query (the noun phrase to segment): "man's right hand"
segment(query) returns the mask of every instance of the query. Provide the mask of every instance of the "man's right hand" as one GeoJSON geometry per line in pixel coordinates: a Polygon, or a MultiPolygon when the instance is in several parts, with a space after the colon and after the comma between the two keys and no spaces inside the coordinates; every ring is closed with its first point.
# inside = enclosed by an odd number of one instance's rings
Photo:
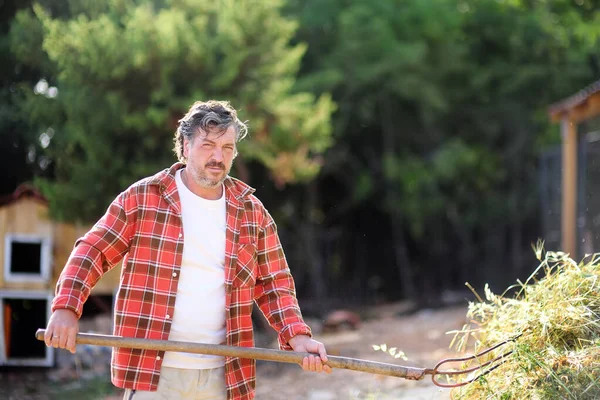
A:
{"type": "Polygon", "coordinates": [[[66,309],[56,309],[50,317],[45,333],[44,339],[45,343],[48,347],[63,348],[68,350],[72,353],[75,353],[76,347],[76,336],[78,332],[78,319],[76,314],[72,310],[66,309]]]}

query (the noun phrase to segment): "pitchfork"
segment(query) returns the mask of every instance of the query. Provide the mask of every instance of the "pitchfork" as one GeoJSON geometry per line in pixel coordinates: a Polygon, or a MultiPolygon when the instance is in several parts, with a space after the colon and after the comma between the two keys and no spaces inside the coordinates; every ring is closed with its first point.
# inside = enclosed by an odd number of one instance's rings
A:
{"type": "MultiPolygon", "coordinates": [[[[509,350],[487,361],[483,362],[481,358],[487,354],[517,339],[520,335],[499,343],[487,349],[470,356],[457,358],[448,358],[441,361],[433,368],[420,368],[328,355],[328,360],[325,364],[332,368],[352,370],[413,380],[421,380],[427,375],[431,375],[433,383],[437,386],[447,388],[463,386],[470,383],[487,374],[502,364],[514,350],[509,350]],[[465,369],[452,370],[441,368],[451,363],[464,363],[474,360],[480,361],[477,366],[465,369]],[[462,381],[454,383],[445,383],[437,380],[441,377],[464,377],[462,381]],[[469,379],[467,375],[476,371],[481,371],[475,376],[469,379]]],[[[303,359],[311,354],[271,349],[238,347],[232,346],[174,341],[123,337],[84,333],[78,333],[76,337],[76,343],[110,347],[193,353],[254,359],[259,360],[301,364],[303,359]]],[[[36,333],[36,339],[44,341],[45,330],[39,329],[36,333]]]]}

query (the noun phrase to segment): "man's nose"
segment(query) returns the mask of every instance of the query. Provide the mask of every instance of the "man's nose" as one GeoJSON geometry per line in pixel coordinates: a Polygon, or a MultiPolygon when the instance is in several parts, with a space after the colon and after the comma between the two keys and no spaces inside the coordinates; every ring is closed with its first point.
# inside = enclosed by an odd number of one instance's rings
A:
{"type": "Polygon", "coordinates": [[[223,160],[223,150],[215,146],[213,150],[212,158],[216,161],[218,162],[222,162],[223,160]]]}

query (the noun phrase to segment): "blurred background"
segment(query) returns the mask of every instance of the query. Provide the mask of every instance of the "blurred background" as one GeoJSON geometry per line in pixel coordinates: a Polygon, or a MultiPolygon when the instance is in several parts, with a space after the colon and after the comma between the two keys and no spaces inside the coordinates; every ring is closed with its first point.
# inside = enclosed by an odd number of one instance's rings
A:
{"type": "MultiPolygon", "coordinates": [[[[228,99],[250,126],[250,135],[242,144],[231,174],[250,184],[277,222],[305,316],[316,325],[345,326],[352,331],[382,309],[389,318],[423,316],[422,311],[459,307],[459,315],[473,297],[465,282],[481,293],[485,284],[498,293],[518,279],[525,279],[538,266],[531,245],[542,238],[548,250],[566,250],[578,257],[596,251],[600,230],[600,202],[595,199],[600,181],[600,99],[600,2],[593,0],[63,0],[0,0],[0,205],[3,271],[0,283],[3,340],[0,349],[0,365],[14,377],[23,366],[55,366],[60,357],[26,336],[45,324],[54,283],[76,238],[101,216],[112,199],[133,182],[174,164],[173,137],[177,122],[195,100],[228,99]]],[[[96,288],[84,316],[110,315],[118,271],[96,288]]]]}

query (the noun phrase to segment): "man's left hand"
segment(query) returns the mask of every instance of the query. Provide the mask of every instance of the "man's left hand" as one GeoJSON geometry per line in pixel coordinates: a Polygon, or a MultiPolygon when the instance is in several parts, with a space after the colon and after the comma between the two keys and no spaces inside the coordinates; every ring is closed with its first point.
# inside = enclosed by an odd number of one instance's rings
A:
{"type": "Polygon", "coordinates": [[[317,341],[306,335],[297,335],[290,339],[289,343],[295,352],[301,352],[314,353],[319,355],[313,355],[304,358],[301,367],[306,371],[321,372],[332,373],[332,368],[322,363],[327,362],[327,356],[325,347],[322,343],[317,341]]]}

